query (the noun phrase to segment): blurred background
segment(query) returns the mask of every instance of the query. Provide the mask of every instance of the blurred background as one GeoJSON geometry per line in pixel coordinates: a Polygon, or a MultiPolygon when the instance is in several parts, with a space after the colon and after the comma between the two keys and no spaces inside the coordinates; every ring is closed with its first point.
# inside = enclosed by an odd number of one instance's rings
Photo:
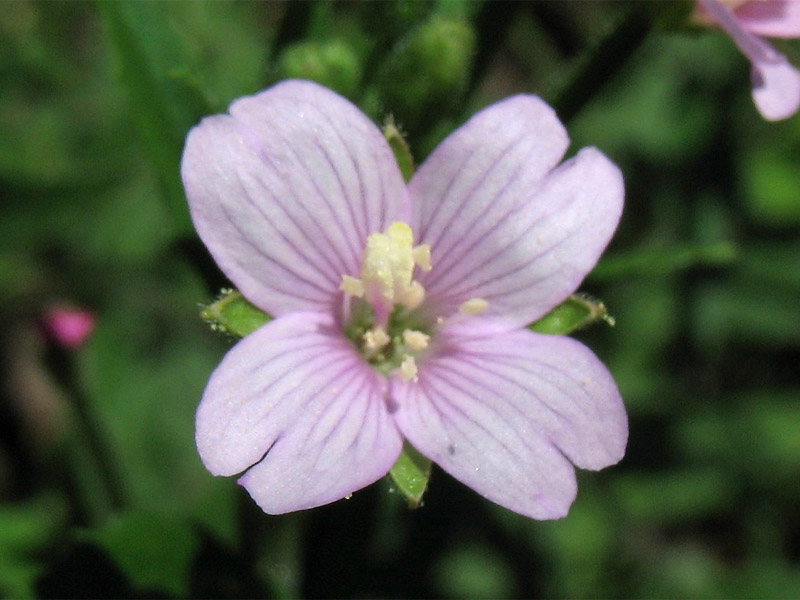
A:
{"type": "MultiPolygon", "coordinates": [[[[0,597],[510,597],[799,597],[800,579],[800,117],[767,124],[750,98],[749,63],[722,32],[690,25],[691,2],[471,2],[386,0],[381,2],[13,2],[0,3],[0,548],[0,597]],[[412,511],[385,480],[330,506],[284,516],[264,516],[234,480],[213,478],[201,465],[194,446],[193,414],[209,374],[235,340],[210,330],[197,313],[227,284],[190,226],[178,165],[186,133],[203,115],[224,112],[229,102],[291,76],[317,80],[351,99],[380,124],[390,113],[402,127],[418,162],[472,113],[513,93],[537,93],[554,106],[570,131],[574,147],[598,146],[623,169],[628,193],[622,224],[606,255],[581,289],[604,301],[617,321],[578,332],[616,376],[629,411],[631,434],[626,459],[603,472],[580,472],[580,493],[567,519],[538,523],[497,507],[436,469],[422,507],[412,511]]],[[[800,66],[800,44],[794,39],[778,46],[800,66]]]]}

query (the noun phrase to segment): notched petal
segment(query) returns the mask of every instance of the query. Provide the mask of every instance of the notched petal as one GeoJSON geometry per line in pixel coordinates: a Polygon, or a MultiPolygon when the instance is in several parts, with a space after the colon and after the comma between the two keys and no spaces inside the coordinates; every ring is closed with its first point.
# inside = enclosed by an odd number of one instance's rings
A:
{"type": "Polygon", "coordinates": [[[385,381],[359,357],[354,348],[335,326],[330,316],[316,313],[296,313],[276,319],[241,341],[228,354],[212,376],[198,410],[196,440],[203,463],[215,475],[232,475],[247,470],[240,480],[264,511],[275,514],[313,507],[339,499],[373,482],[388,472],[401,450],[402,439],[388,412],[385,399],[385,381]]]}
{"type": "Polygon", "coordinates": [[[230,115],[209,116],[190,132],[184,149],[182,175],[196,229],[222,269],[251,302],[275,317],[292,311],[329,310],[337,295],[342,274],[358,272],[366,236],[383,228],[407,210],[407,190],[392,153],[379,129],[348,100],[312,82],[286,81],[256,95],[237,100],[230,106],[230,115]]]}
{"type": "Polygon", "coordinates": [[[623,456],[627,438],[627,419],[620,395],[608,371],[584,345],[568,338],[542,335],[523,330],[494,336],[473,339],[457,338],[421,366],[417,383],[393,382],[393,390],[399,406],[396,421],[411,444],[448,472],[489,499],[512,510],[539,519],[558,518],[566,514],[576,494],[575,474],[570,461],[581,468],[599,469],[617,462],[623,456]]]}

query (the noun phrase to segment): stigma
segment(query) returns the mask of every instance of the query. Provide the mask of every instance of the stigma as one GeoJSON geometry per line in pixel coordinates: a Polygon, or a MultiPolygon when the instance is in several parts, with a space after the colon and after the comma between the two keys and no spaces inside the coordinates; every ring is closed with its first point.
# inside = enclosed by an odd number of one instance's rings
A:
{"type": "Polygon", "coordinates": [[[431,270],[430,255],[430,245],[424,244],[414,246],[412,229],[407,223],[398,221],[393,223],[382,233],[374,233],[367,237],[360,279],[349,275],[343,275],[340,289],[350,296],[363,297],[377,310],[381,308],[390,310],[396,304],[415,309],[425,298],[425,288],[413,278],[415,267],[427,271],[431,270]]]}

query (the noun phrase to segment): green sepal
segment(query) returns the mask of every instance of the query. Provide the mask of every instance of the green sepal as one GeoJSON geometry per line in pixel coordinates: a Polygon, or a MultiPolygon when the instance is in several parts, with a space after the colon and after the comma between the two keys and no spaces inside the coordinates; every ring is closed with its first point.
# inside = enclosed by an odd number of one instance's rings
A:
{"type": "Polygon", "coordinates": [[[272,317],[251,304],[241,293],[233,289],[224,289],[216,301],[206,306],[201,310],[200,315],[215,331],[220,331],[238,337],[245,337],[270,321],[272,317]]]}
{"type": "Polygon", "coordinates": [[[415,169],[413,157],[409,146],[404,136],[397,126],[392,116],[388,116],[386,120],[383,129],[383,134],[389,143],[405,181],[408,182],[414,174],[415,169]]]}
{"type": "Polygon", "coordinates": [[[421,454],[406,441],[400,456],[390,471],[390,475],[395,484],[407,501],[410,508],[416,508],[420,505],[430,477],[432,464],[430,460],[421,454]]]}
{"type": "Polygon", "coordinates": [[[600,301],[583,294],[574,294],[543,317],[529,326],[534,332],[557,335],[566,335],[576,330],[587,326],[599,320],[605,321],[610,325],[614,326],[614,319],[609,314],[604,304],[600,301]]]}

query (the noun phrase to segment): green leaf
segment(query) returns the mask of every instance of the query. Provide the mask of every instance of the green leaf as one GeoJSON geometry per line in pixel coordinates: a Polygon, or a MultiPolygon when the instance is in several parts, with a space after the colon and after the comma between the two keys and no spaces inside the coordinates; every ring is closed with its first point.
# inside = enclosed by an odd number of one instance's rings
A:
{"type": "Polygon", "coordinates": [[[273,318],[254,306],[239,292],[232,289],[222,291],[221,296],[214,302],[205,307],[201,312],[201,317],[209,323],[214,330],[221,331],[237,337],[244,337],[269,322],[273,318]]]}
{"type": "Polygon", "coordinates": [[[59,496],[44,495],[20,504],[0,504],[0,596],[12,598],[36,598],[34,583],[44,569],[44,552],[54,540],[59,530],[65,526],[68,515],[68,508],[59,496]]]}
{"type": "Polygon", "coordinates": [[[732,263],[738,256],[737,248],[730,242],[723,241],[710,244],[690,244],[669,248],[653,247],[604,258],[591,273],[592,280],[597,281],[619,280],[632,277],[658,277],[697,266],[722,266],[732,263]]]}
{"type": "Polygon", "coordinates": [[[529,326],[534,332],[558,335],[566,335],[576,330],[587,326],[599,320],[603,320],[613,326],[615,321],[608,313],[605,304],[586,295],[574,294],[539,320],[529,326]]]}
{"type": "Polygon", "coordinates": [[[176,267],[162,280],[153,277],[136,282],[146,281],[147,294],[122,293],[100,319],[91,341],[77,359],[78,376],[86,387],[86,414],[97,427],[104,457],[124,507],[140,512],[155,513],[171,519],[190,519],[220,540],[233,545],[238,537],[235,507],[236,490],[227,481],[210,476],[198,458],[194,440],[194,414],[209,375],[217,365],[226,345],[209,335],[202,323],[184,309],[205,292],[199,280],[188,272],[176,267]]]}
{"type": "Polygon", "coordinates": [[[190,593],[190,568],[199,540],[196,532],[187,521],[144,512],[132,512],[120,516],[98,529],[86,531],[83,537],[107,551],[133,584],[139,589],[161,591],[180,597],[187,597],[190,593]]]}
{"type": "Polygon", "coordinates": [[[208,103],[191,77],[187,51],[174,31],[169,28],[162,6],[158,3],[121,1],[117,2],[101,2],[97,4],[106,26],[107,35],[112,45],[119,69],[119,77],[128,95],[133,120],[138,127],[146,150],[158,176],[164,198],[178,233],[186,233],[193,231],[179,175],[179,165],[186,132],[204,115],[211,111],[208,103]]]}
{"type": "Polygon", "coordinates": [[[413,157],[408,144],[405,138],[394,121],[393,117],[388,117],[383,128],[383,133],[393,151],[399,167],[405,181],[408,182],[414,174],[415,169],[413,157]]]}
{"type": "Polygon", "coordinates": [[[420,504],[431,474],[431,461],[422,455],[406,441],[403,451],[390,472],[390,476],[408,502],[410,508],[417,508],[420,504]]]}

